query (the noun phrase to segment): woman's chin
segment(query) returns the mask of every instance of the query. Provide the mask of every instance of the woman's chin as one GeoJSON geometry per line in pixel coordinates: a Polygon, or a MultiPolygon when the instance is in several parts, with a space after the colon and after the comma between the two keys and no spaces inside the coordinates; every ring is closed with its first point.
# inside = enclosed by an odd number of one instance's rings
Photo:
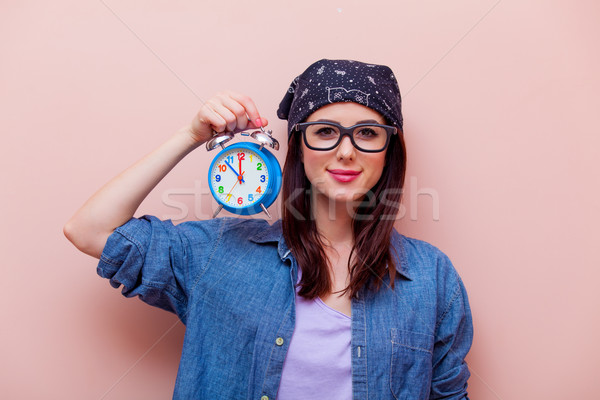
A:
{"type": "Polygon", "coordinates": [[[369,190],[364,189],[354,188],[330,188],[323,191],[319,191],[319,194],[328,199],[328,201],[338,203],[348,203],[361,202],[365,197],[369,190]]]}

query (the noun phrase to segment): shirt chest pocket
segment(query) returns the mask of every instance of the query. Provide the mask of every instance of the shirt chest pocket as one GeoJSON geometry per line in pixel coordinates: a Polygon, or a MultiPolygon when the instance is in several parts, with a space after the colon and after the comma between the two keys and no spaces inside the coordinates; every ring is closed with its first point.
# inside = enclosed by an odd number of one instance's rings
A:
{"type": "Polygon", "coordinates": [[[432,374],[432,354],[434,341],[434,337],[431,335],[392,328],[391,333],[392,350],[390,374],[390,388],[395,399],[420,400],[429,398],[429,394],[432,374]]]}

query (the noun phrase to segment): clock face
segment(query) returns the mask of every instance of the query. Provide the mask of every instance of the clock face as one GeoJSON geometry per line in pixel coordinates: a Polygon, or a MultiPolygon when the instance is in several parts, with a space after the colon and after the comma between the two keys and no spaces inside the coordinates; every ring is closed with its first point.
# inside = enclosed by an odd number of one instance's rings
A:
{"type": "Polygon", "coordinates": [[[267,192],[271,177],[269,173],[268,166],[262,154],[254,150],[233,145],[227,148],[217,155],[212,164],[212,168],[209,173],[210,183],[213,194],[224,206],[237,209],[252,207],[260,203],[267,192]]]}

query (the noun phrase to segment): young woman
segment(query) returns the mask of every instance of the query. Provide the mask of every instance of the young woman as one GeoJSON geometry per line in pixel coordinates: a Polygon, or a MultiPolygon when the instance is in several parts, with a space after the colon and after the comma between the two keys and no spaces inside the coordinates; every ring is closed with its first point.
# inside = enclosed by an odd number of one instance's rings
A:
{"type": "Polygon", "coordinates": [[[464,360],[472,342],[472,321],[465,288],[447,257],[430,244],[400,235],[392,226],[399,206],[406,165],[400,94],[394,74],[388,67],[348,60],[319,60],[293,81],[278,109],[278,117],[288,120],[289,143],[282,189],[283,219],[270,226],[265,220],[226,218],[173,224],[150,216],[131,218],[141,202],[174,165],[217,132],[251,130],[268,124],[249,97],[231,92],[220,93],[205,103],[189,126],[182,129],[154,151],[108,183],[89,199],[65,226],[65,235],[82,251],[99,259],[98,273],[129,297],[139,295],[144,302],[178,314],[187,329],[173,398],[274,399],[302,399],[317,396],[328,399],[466,399],[469,371],[464,360]]]}

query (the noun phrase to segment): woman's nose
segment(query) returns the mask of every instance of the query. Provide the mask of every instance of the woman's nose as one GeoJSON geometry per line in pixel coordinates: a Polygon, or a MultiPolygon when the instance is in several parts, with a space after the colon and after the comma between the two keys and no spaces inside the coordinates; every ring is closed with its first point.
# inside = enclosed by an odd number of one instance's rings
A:
{"type": "Polygon", "coordinates": [[[350,160],[354,159],[356,150],[354,146],[351,141],[350,137],[346,136],[342,138],[342,139],[337,149],[337,155],[338,159],[350,159],[350,160]]]}

